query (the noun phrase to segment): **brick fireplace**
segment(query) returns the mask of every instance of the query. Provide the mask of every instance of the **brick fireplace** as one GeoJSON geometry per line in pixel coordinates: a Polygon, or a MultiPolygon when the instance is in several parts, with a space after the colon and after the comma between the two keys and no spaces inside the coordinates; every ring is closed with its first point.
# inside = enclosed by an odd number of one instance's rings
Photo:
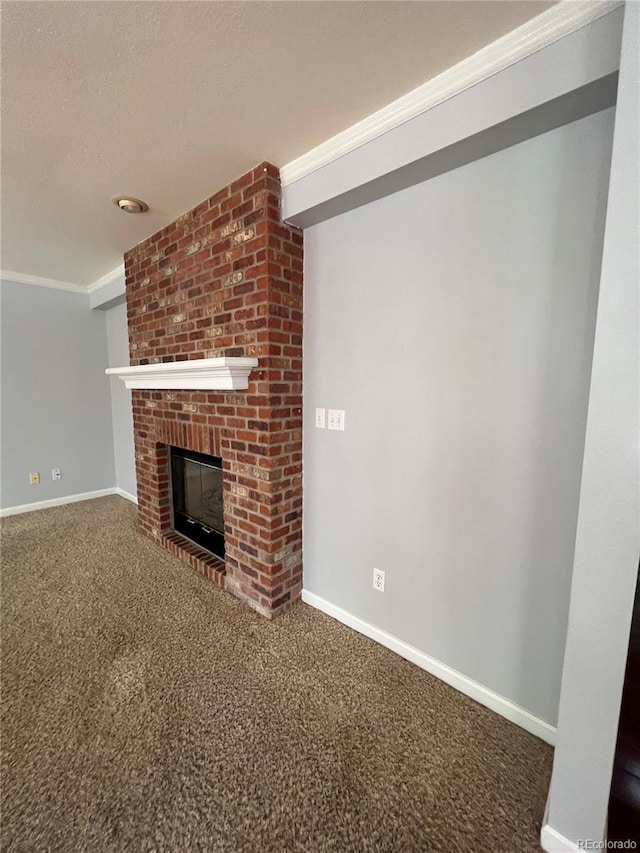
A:
{"type": "Polygon", "coordinates": [[[157,542],[269,618],[278,614],[300,596],[302,572],[302,232],[281,222],[278,169],[264,162],[125,254],[130,361],[133,366],[225,356],[257,357],[259,365],[250,373],[247,391],[133,390],[132,395],[140,526],[157,542]],[[169,446],[222,458],[225,554],[224,560],[209,554],[172,530],[168,453],[169,446]]]}

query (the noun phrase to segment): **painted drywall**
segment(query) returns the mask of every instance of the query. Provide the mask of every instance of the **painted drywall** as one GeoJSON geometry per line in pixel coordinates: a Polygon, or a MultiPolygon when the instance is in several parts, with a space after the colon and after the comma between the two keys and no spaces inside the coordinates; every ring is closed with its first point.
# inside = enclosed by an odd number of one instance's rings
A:
{"type": "MultiPolygon", "coordinates": [[[[118,377],[110,377],[116,486],[131,496],[137,496],[132,406],[131,401],[131,392],[118,377]]],[[[129,349],[126,304],[121,304],[106,311],[106,315],[109,367],[129,366],[129,349]]]]}
{"type": "Polygon", "coordinates": [[[600,844],[604,834],[640,546],[638,478],[639,468],[638,418],[640,377],[638,364],[640,268],[640,156],[638,132],[640,125],[640,5],[631,2],[626,5],[607,217],[584,458],[575,556],[555,758],[549,801],[548,826],[573,842],[584,838],[600,844]]]}
{"type": "MultiPolygon", "coordinates": [[[[311,208],[307,208],[290,220],[304,228],[387,196],[520,143],[524,141],[615,105],[617,90],[617,71],[587,85],[482,130],[443,148],[428,145],[436,150],[337,196],[330,195],[327,200],[311,208]]],[[[485,118],[484,110],[469,110],[461,105],[462,114],[473,114],[485,118]]],[[[367,146],[364,146],[363,160],[372,155],[367,146]]],[[[427,118],[429,122],[438,111],[435,107],[427,118]]],[[[425,133],[420,136],[433,141],[431,133],[425,133]]],[[[317,182],[317,172],[311,176],[317,182]]],[[[372,161],[378,163],[374,153],[372,161]]]]}
{"type": "Polygon", "coordinates": [[[555,726],[565,637],[614,112],[609,109],[305,230],[304,447],[304,589],[392,634],[555,726]],[[346,410],[345,432],[314,429],[315,406],[346,410]],[[386,592],[372,590],[373,566],[386,571],[386,592]]]}
{"type": "Polygon", "coordinates": [[[106,323],[103,313],[89,311],[89,296],[3,281],[0,286],[1,322],[1,464],[0,505],[4,509],[113,487],[115,482],[109,382],[104,373],[107,357],[106,323]],[[28,472],[40,472],[41,483],[34,486],[29,484],[28,472]],[[52,481],[51,468],[62,469],[62,480],[52,481]]]}
{"type": "Polygon", "coordinates": [[[107,310],[126,301],[126,288],[124,266],[122,265],[92,285],[89,290],[89,297],[90,307],[93,309],[107,310]]]}

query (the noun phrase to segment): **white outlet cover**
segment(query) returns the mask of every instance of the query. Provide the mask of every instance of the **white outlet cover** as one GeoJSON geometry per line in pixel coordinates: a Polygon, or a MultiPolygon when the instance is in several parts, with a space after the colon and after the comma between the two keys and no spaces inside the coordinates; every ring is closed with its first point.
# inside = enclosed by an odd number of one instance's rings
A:
{"type": "Polygon", "coordinates": [[[385,586],[385,571],[375,568],[373,570],[373,588],[377,591],[384,592],[385,586]]]}
{"type": "Polygon", "coordinates": [[[325,408],[315,408],[315,427],[321,429],[325,428],[325,408]]]}

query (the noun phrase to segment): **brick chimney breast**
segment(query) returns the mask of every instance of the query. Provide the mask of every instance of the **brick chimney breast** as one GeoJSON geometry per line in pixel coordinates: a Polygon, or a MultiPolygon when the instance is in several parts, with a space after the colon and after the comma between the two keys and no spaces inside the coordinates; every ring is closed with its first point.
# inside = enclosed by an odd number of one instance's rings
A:
{"type": "Polygon", "coordinates": [[[271,619],[299,597],[302,584],[302,387],[303,233],[280,220],[280,187],[278,169],[264,162],[125,254],[127,306],[131,366],[224,356],[257,357],[259,366],[252,371],[247,391],[136,390],[132,391],[139,521],[142,528],[160,544],[271,619]],[[168,453],[171,445],[222,458],[225,541],[224,563],[172,531],[168,453]]]}

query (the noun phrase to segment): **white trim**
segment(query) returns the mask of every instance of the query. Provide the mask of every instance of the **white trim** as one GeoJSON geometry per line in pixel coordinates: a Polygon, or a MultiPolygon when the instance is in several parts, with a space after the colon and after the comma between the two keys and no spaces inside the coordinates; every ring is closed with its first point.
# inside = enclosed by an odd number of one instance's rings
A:
{"type": "Polygon", "coordinates": [[[124,279],[125,271],[123,263],[116,268],[90,284],[86,287],[86,291],[90,294],[94,293],[102,288],[107,286],[120,278],[124,279]]]}
{"type": "Polygon", "coordinates": [[[105,370],[106,375],[117,375],[129,389],[226,390],[243,390],[247,388],[249,374],[258,364],[258,358],[230,357],[216,357],[218,358],[184,360],[144,365],[109,368],[105,370]]]}
{"type": "Polygon", "coordinates": [[[335,605],[315,594],[303,589],[302,594],[303,601],[393,651],[483,705],[551,745],[555,743],[556,728],[509,700],[396,637],[335,605]]]}
{"type": "Polygon", "coordinates": [[[116,487],[115,492],[116,494],[137,505],[138,503],[138,497],[118,487],[116,487]]]}
{"type": "Polygon", "coordinates": [[[588,2],[562,1],[413,90],[283,166],[280,170],[281,186],[287,186],[391,130],[542,49],[606,15],[622,4],[622,0],[592,0],[588,2]]]}
{"type": "Polygon", "coordinates": [[[6,517],[49,508],[74,503],[103,497],[116,494],[116,487],[72,495],[21,505],[0,509],[0,517],[6,517]]]}
{"type": "Polygon", "coordinates": [[[547,824],[542,827],[540,838],[540,842],[543,849],[547,853],[577,853],[580,849],[575,843],[568,838],[557,831],[547,824]]]}
{"type": "Polygon", "coordinates": [[[53,279],[47,278],[5,270],[0,270],[0,278],[18,283],[67,291],[75,293],[87,294],[87,288],[81,285],[75,283],[60,281],[53,279]]]}
{"type": "Polygon", "coordinates": [[[6,270],[0,270],[0,278],[18,283],[84,294],[92,294],[116,281],[120,278],[125,279],[124,263],[88,285],[84,285],[43,277],[6,270]]]}

